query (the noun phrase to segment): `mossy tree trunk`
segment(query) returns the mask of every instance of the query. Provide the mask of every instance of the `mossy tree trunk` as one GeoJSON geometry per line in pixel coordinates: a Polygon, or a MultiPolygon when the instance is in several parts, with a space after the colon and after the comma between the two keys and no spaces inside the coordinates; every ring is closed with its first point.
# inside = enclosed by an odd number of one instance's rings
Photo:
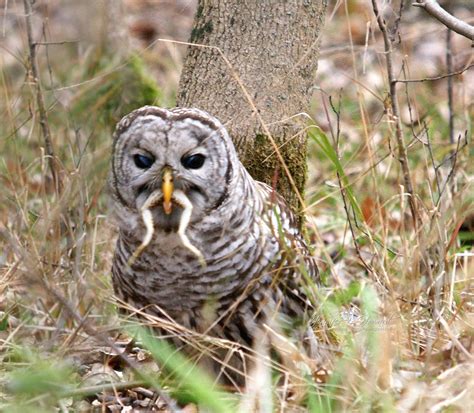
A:
{"type": "Polygon", "coordinates": [[[304,126],[307,120],[304,116],[293,116],[307,110],[313,89],[318,60],[319,36],[324,20],[326,0],[199,0],[190,42],[211,47],[190,46],[181,77],[178,95],[178,105],[203,109],[220,119],[226,126],[237,148],[241,160],[253,177],[276,187],[294,209],[298,211],[300,204],[294,186],[302,195],[306,177],[307,141],[304,126]],[[293,186],[282,165],[268,136],[268,132],[272,136],[293,179],[293,186]],[[245,95],[242,84],[250,95],[245,95]],[[267,127],[262,127],[262,120],[267,127]]]}

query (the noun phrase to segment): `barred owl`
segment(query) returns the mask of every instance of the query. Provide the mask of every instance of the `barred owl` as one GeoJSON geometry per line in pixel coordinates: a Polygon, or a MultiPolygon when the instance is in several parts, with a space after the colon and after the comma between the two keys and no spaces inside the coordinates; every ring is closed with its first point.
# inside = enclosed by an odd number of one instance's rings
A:
{"type": "Polygon", "coordinates": [[[170,318],[190,330],[233,341],[247,348],[252,347],[259,328],[274,317],[284,321],[304,316],[309,301],[300,285],[304,275],[315,280],[318,274],[314,258],[310,254],[297,225],[297,220],[283,199],[270,187],[253,179],[240,162],[233,144],[224,126],[210,114],[197,109],[177,108],[170,110],[146,105],[120,120],[114,135],[113,158],[109,184],[119,229],[119,234],[113,261],[112,273],[114,289],[120,299],[147,312],[170,318]],[[150,215],[145,220],[144,210],[150,215]]]}

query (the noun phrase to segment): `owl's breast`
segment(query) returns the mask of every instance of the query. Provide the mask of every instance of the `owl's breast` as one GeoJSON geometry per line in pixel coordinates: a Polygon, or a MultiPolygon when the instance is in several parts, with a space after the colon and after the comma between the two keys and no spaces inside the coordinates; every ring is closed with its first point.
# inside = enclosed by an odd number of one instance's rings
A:
{"type": "Polygon", "coordinates": [[[278,248],[277,244],[262,238],[261,229],[257,223],[253,223],[251,227],[247,227],[245,236],[234,228],[198,226],[189,227],[187,235],[191,243],[202,252],[207,265],[202,265],[194,253],[185,246],[177,233],[157,230],[152,241],[131,266],[126,263],[138,245],[129,241],[122,233],[118,240],[113,265],[114,288],[120,297],[139,308],[156,305],[171,314],[192,311],[212,303],[229,306],[244,291],[248,288],[252,280],[263,273],[270,263],[278,248]]]}

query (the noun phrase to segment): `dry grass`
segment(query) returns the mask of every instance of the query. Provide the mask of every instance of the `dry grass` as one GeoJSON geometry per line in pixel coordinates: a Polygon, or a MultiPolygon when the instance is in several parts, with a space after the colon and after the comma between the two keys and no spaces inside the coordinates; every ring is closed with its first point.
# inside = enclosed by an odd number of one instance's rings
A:
{"type": "MultiPolygon", "coordinates": [[[[288,370],[289,363],[270,361],[265,344],[256,353],[255,387],[242,395],[212,390],[203,373],[196,372],[173,351],[141,335],[141,347],[129,342],[128,320],[117,316],[109,275],[115,232],[107,217],[106,180],[113,125],[123,114],[146,103],[172,105],[184,49],[167,42],[149,43],[155,14],[141,11],[141,1],[126,1],[133,38],[131,51],[118,55],[101,29],[106,20],[101,13],[70,2],[60,5],[41,2],[33,23],[37,39],[43,30],[47,41],[75,40],[58,45],[38,46],[38,59],[49,125],[63,184],[61,195],[56,194],[50,175],[39,123],[34,84],[27,75],[27,44],[21,2],[2,2],[4,32],[1,42],[0,159],[0,352],[0,411],[89,411],[118,411],[128,404],[144,410],[151,405],[172,409],[174,400],[191,412],[199,403],[214,411],[310,411],[474,411],[474,329],[473,177],[471,137],[474,90],[474,69],[453,77],[454,142],[450,143],[447,79],[398,84],[401,117],[419,223],[414,227],[398,157],[390,109],[382,40],[369,1],[342,1],[330,6],[322,49],[314,106],[309,113],[323,131],[310,128],[311,150],[307,199],[308,220],[316,256],[321,257],[322,286],[316,287],[318,310],[313,317],[320,357],[315,361],[296,354],[291,342],[279,336],[298,372],[288,370]],[[68,20],[75,13],[90,24],[88,32],[68,20]],[[118,356],[125,349],[131,361],[118,356]]],[[[447,73],[445,29],[407,4],[393,54],[398,79],[425,79],[447,73]]],[[[452,35],[453,70],[460,71],[472,64],[473,53],[468,40],[452,35]]],[[[168,4],[166,12],[182,23],[180,31],[156,34],[186,41],[191,12],[168,4]]],[[[215,349],[235,350],[232,344],[187,332],[192,345],[212,355],[215,349]]],[[[143,324],[159,325],[173,334],[187,333],[169,320],[144,316],[143,324]]],[[[469,15],[469,6],[455,10],[459,16],[469,15]]]]}

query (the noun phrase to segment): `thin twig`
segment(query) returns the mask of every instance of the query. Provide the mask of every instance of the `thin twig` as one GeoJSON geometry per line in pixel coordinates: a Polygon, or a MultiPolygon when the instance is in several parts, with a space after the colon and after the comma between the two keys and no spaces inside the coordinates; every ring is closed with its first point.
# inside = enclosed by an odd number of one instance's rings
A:
{"type": "Polygon", "coordinates": [[[439,169],[436,165],[436,164],[433,152],[428,128],[425,122],[423,122],[426,137],[427,141],[426,140],[426,145],[428,149],[428,153],[430,158],[431,164],[435,173],[435,177],[436,189],[437,189],[439,198],[436,202],[436,204],[438,203],[441,196],[441,189],[439,175],[439,169]]]}
{"type": "Polygon", "coordinates": [[[433,0],[418,0],[414,3],[412,3],[413,6],[422,8],[429,14],[450,29],[474,42],[474,26],[472,26],[458,18],[457,18],[449,13],[440,6],[437,1],[433,0]]]}
{"type": "Polygon", "coordinates": [[[440,166],[446,162],[451,162],[451,167],[442,188],[440,194],[440,198],[441,198],[445,190],[448,183],[449,183],[453,176],[456,169],[457,160],[457,156],[461,149],[462,150],[466,145],[467,147],[468,143],[467,131],[466,129],[464,136],[464,143],[461,147],[461,143],[462,137],[460,134],[458,137],[457,146],[453,153],[444,161],[443,162],[440,166]]]}
{"type": "Polygon", "coordinates": [[[31,73],[30,80],[35,89],[39,116],[39,121],[41,128],[45,146],[45,149],[52,178],[55,190],[58,195],[61,193],[62,187],[61,179],[59,173],[59,165],[55,156],[47,115],[45,104],[39,77],[39,72],[36,54],[36,44],[33,39],[32,18],[32,5],[31,0],[24,0],[25,17],[29,50],[29,60],[31,73]]]}
{"type": "MultiPolygon", "coordinates": [[[[449,120],[449,141],[452,146],[455,143],[454,138],[454,121],[453,98],[453,79],[450,75],[447,80],[448,82],[447,86],[448,92],[448,98],[449,120]]],[[[453,71],[452,46],[451,37],[452,31],[448,28],[446,39],[446,58],[447,72],[450,73],[453,71]]]]}
{"type": "Polygon", "coordinates": [[[104,383],[102,384],[82,387],[74,389],[67,391],[66,390],[62,397],[76,397],[81,396],[94,395],[101,392],[106,392],[114,390],[118,391],[123,390],[133,389],[141,386],[148,383],[146,381],[140,380],[132,380],[134,381],[124,382],[104,383]]]}
{"type": "Polygon", "coordinates": [[[385,22],[378,9],[377,0],[372,0],[373,10],[377,20],[378,25],[383,36],[388,79],[390,88],[389,97],[391,104],[392,117],[395,127],[395,133],[398,149],[398,155],[403,174],[405,189],[409,196],[409,204],[415,231],[418,226],[418,216],[416,204],[408,161],[406,145],[404,141],[396,84],[397,83],[393,66],[392,45],[385,22]]]}
{"type": "Polygon", "coordinates": [[[401,42],[401,38],[399,30],[400,24],[401,23],[404,6],[404,0],[401,0],[399,5],[399,9],[394,22],[393,25],[392,34],[393,32],[392,38],[392,42],[395,42],[395,36],[398,35],[398,42],[396,43],[400,44],[401,42]]]}
{"type": "MultiPolygon", "coordinates": [[[[374,273],[374,271],[369,264],[366,263],[361,252],[353,224],[347,200],[346,191],[339,172],[336,172],[337,177],[344,208],[348,222],[349,228],[356,253],[360,261],[369,274],[374,273]]],[[[335,135],[331,124],[331,133],[333,138],[336,154],[339,160],[340,158],[339,148],[340,132],[340,122],[341,100],[339,95],[338,106],[336,107],[331,96],[329,96],[329,102],[332,110],[336,117],[336,130],[335,135]]],[[[355,222],[357,222],[354,210],[352,207],[352,214],[355,222]]],[[[325,107],[326,112],[327,114],[327,109],[325,107]]],[[[329,120],[328,113],[327,115],[329,120]]]]}
{"type": "Polygon", "coordinates": [[[35,42],[34,45],[37,46],[42,46],[61,45],[78,43],[81,41],[79,40],[67,40],[65,41],[57,41],[39,42],[35,42]]]}
{"type": "Polygon", "coordinates": [[[395,82],[398,83],[416,83],[430,81],[436,81],[455,76],[459,75],[470,69],[474,67],[474,63],[473,63],[458,71],[453,72],[449,72],[446,74],[441,75],[433,77],[420,78],[416,79],[396,79],[395,82]]]}

